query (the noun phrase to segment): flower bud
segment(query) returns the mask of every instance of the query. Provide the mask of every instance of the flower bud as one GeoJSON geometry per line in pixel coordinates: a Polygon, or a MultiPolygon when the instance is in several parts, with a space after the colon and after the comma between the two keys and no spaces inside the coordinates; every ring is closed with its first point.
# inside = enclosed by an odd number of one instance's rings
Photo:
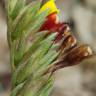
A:
{"type": "Polygon", "coordinates": [[[92,56],[93,53],[90,47],[86,45],[81,45],[81,46],[74,48],[70,51],[69,51],[65,57],[63,59],[61,65],[62,63],[62,67],[63,67],[75,65],[79,63],[85,59],[86,59],[91,56],[92,56]],[[68,65],[65,66],[65,63],[68,65]],[[63,65],[64,65],[64,66],[63,66],[63,65]]]}
{"type": "Polygon", "coordinates": [[[68,52],[66,56],[63,57],[65,58],[63,58],[59,61],[57,62],[47,70],[47,73],[51,72],[52,73],[59,69],[61,69],[68,66],[71,66],[79,64],[80,62],[86,59],[87,59],[92,56],[93,53],[90,47],[86,45],[82,45],[80,46],[75,48],[68,52]]]}

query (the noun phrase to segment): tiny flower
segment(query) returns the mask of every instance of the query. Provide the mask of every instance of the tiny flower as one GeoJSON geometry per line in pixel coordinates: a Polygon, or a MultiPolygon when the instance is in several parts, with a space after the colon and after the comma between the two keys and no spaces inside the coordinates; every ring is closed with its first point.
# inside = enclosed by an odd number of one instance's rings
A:
{"type": "Polygon", "coordinates": [[[56,25],[57,27],[58,21],[58,16],[59,10],[58,10],[54,0],[50,0],[42,6],[39,12],[40,13],[44,12],[45,10],[49,9],[49,12],[45,22],[42,26],[40,30],[40,31],[47,30],[51,31],[56,25]]]}
{"type": "Polygon", "coordinates": [[[48,30],[50,32],[48,33],[57,32],[58,34],[58,35],[55,40],[55,42],[57,42],[61,40],[63,37],[64,39],[66,35],[67,37],[67,33],[69,35],[70,34],[69,30],[70,32],[70,28],[68,24],[69,23],[63,23],[65,22],[62,23],[60,22],[58,18],[60,18],[58,16],[59,10],[58,10],[54,0],[50,0],[42,6],[39,12],[40,13],[49,8],[50,10],[46,19],[46,20],[40,29],[40,31],[48,30]]]}

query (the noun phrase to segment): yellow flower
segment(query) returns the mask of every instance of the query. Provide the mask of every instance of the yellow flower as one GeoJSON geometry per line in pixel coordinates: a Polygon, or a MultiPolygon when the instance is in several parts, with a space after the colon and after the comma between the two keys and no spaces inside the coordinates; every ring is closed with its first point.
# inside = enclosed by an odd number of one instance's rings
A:
{"type": "Polygon", "coordinates": [[[40,13],[44,12],[45,10],[49,9],[49,11],[48,15],[49,15],[56,12],[57,13],[59,13],[59,11],[55,3],[55,0],[50,0],[42,6],[39,12],[40,13]]]}

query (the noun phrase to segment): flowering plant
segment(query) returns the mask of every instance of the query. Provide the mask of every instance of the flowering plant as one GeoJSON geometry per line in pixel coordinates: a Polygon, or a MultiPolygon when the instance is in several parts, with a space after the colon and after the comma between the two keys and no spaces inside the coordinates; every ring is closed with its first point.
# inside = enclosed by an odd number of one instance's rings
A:
{"type": "Polygon", "coordinates": [[[79,45],[76,40],[76,39],[71,32],[69,24],[64,22],[60,22],[58,19],[59,10],[57,8],[54,0],[50,0],[42,4],[42,2],[37,3],[33,6],[33,1],[29,5],[26,1],[28,0],[8,0],[8,8],[7,12],[8,20],[8,41],[10,49],[10,60],[12,72],[12,89],[11,96],[49,96],[50,93],[52,89],[54,81],[53,74],[56,70],[69,66],[75,65],[78,64],[85,59],[86,59],[92,56],[92,52],[91,48],[87,45],[81,44],[83,45],[79,45]]]}

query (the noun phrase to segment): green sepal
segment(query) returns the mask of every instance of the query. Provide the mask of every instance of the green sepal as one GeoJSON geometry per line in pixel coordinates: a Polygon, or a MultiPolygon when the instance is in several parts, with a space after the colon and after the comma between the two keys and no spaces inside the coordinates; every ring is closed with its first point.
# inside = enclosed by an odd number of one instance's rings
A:
{"type": "Polygon", "coordinates": [[[42,91],[45,90],[43,91],[48,92],[45,94],[49,94],[50,91],[53,85],[53,78],[49,76],[51,75],[49,74],[45,76],[38,75],[40,76],[33,76],[31,77],[30,75],[30,77],[26,82],[24,85],[24,87],[22,87],[22,88],[17,96],[38,96],[39,94],[43,94],[42,91]],[[51,86],[51,87],[47,89],[48,85],[51,86]],[[43,88],[44,88],[45,89],[43,89],[43,88]]]}
{"type": "Polygon", "coordinates": [[[10,5],[10,13],[9,11],[10,16],[12,19],[13,20],[16,18],[19,13],[20,13],[21,9],[23,9],[26,3],[26,0],[11,0],[10,3],[9,7],[10,5]]]}
{"type": "Polygon", "coordinates": [[[22,83],[20,84],[14,88],[11,94],[11,96],[17,96],[18,92],[20,91],[24,84],[25,83],[22,83]]]}
{"type": "MultiPolygon", "coordinates": [[[[29,74],[32,74],[34,71],[34,66],[35,68],[39,66],[40,65],[38,65],[41,59],[45,57],[44,56],[48,53],[49,50],[52,46],[52,39],[53,41],[56,35],[55,33],[53,34],[44,40],[40,43],[41,45],[37,50],[31,57],[28,62],[28,63],[25,64],[25,67],[24,65],[20,66],[19,67],[16,72],[15,72],[13,77],[13,81],[16,85],[24,81],[24,79],[25,81],[27,77],[31,75],[29,74]]],[[[52,53],[55,55],[57,54],[52,53]]],[[[52,59],[54,59],[53,57],[52,59]]]]}

